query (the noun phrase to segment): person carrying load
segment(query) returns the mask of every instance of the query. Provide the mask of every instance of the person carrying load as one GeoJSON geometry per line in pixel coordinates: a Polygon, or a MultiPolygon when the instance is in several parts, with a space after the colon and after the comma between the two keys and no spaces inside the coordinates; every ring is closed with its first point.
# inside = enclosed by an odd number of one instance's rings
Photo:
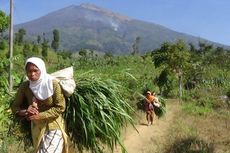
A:
{"type": "Polygon", "coordinates": [[[146,115],[147,124],[148,126],[152,124],[153,124],[154,112],[153,114],[154,108],[153,103],[155,99],[155,98],[151,93],[150,91],[147,91],[145,95],[145,101],[144,103],[146,115]]]}

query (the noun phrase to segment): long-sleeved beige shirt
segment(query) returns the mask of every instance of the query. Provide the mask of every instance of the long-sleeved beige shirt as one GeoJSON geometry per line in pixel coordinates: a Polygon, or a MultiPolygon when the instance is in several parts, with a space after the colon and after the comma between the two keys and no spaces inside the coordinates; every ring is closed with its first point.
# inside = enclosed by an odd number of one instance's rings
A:
{"type": "MultiPolygon", "coordinates": [[[[65,99],[63,94],[61,90],[62,90],[60,86],[56,80],[53,80],[53,88],[54,92],[53,95],[45,100],[41,101],[38,102],[39,114],[41,121],[42,122],[46,121],[48,124],[48,129],[46,130],[59,129],[59,127],[55,120],[65,111],[65,99]]],[[[33,97],[34,97],[32,92],[30,88],[29,87],[29,81],[26,81],[22,83],[19,88],[14,101],[11,106],[13,113],[15,113],[20,110],[23,109],[27,109],[28,106],[32,104],[33,97]]]]}

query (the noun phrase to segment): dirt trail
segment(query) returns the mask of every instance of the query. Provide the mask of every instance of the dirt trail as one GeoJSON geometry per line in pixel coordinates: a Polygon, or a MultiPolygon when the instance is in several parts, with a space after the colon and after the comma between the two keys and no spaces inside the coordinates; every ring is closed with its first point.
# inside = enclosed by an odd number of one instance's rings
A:
{"type": "MultiPolygon", "coordinates": [[[[124,141],[124,143],[128,152],[129,153],[159,153],[159,149],[163,147],[164,143],[167,139],[168,133],[168,131],[170,127],[173,122],[174,118],[179,110],[179,106],[178,102],[174,102],[169,101],[171,102],[167,102],[166,114],[165,117],[159,119],[155,118],[153,125],[149,126],[146,125],[145,115],[144,113],[140,113],[140,119],[138,123],[135,126],[139,132],[138,134],[133,127],[128,127],[125,132],[124,141]]],[[[117,150],[116,153],[117,153],[121,152],[117,150]]]]}

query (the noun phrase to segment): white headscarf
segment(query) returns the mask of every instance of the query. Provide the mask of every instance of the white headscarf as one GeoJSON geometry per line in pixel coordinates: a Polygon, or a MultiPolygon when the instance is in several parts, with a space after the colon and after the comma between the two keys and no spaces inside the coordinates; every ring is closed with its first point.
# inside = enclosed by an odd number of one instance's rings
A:
{"type": "Polygon", "coordinates": [[[52,83],[53,77],[48,74],[47,75],[45,64],[43,60],[37,57],[32,57],[28,59],[27,60],[25,64],[25,70],[28,63],[32,63],[32,64],[36,65],[41,72],[40,78],[36,81],[33,81],[29,80],[30,82],[29,87],[32,91],[35,97],[40,100],[44,100],[53,95],[53,81],[52,83]]]}

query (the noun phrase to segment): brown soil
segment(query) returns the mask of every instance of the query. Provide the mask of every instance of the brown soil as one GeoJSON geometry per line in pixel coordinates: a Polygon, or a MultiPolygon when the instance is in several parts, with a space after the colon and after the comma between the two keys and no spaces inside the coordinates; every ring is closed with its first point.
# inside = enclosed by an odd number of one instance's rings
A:
{"type": "MultiPolygon", "coordinates": [[[[139,120],[135,126],[138,131],[138,133],[132,126],[127,128],[124,132],[124,144],[126,148],[128,153],[157,153],[161,151],[166,141],[166,140],[168,133],[170,127],[173,122],[176,115],[180,109],[180,106],[178,102],[170,102],[172,103],[167,103],[166,114],[165,116],[159,119],[155,116],[153,125],[147,126],[144,112],[139,112],[139,120]]],[[[117,153],[121,152],[119,148],[117,148],[115,152],[117,153]]]]}

